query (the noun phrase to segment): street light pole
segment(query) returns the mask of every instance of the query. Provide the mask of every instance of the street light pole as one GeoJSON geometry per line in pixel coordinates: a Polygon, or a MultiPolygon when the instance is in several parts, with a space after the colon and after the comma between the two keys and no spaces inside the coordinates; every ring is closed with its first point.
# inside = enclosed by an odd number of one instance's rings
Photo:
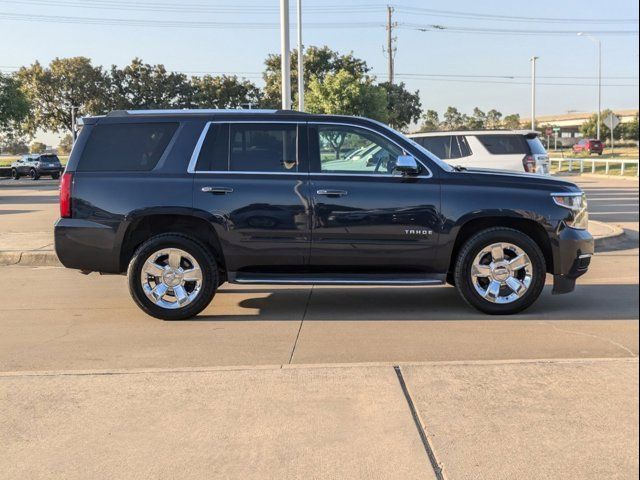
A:
{"type": "Polygon", "coordinates": [[[289,24],[289,0],[280,0],[281,34],[281,81],[282,109],[287,110],[291,109],[291,89],[290,66],[290,42],[289,37],[290,33],[289,24]]]}
{"type": "Polygon", "coordinates": [[[593,35],[589,33],[583,32],[579,32],[577,36],[583,36],[587,38],[596,44],[598,49],[598,63],[597,67],[598,71],[598,83],[597,116],[597,139],[600,140],[601,138],[601,123],[602,101],[602,42],[598,38],[593,35]]]}
{"type": "Polygon", "coordinates": [[[304,112],[304,50],[302,40],[302,0],[297,0],[297,32],[298,54],[298,109],[300,112],[304,112]]]}
{"type": "Polygon", "coordinates": [[[531,129],[535,131],[536,125],[536,62],[540,57],[534,56],[530,59],[532,64],[531,85],[531,129]]]}

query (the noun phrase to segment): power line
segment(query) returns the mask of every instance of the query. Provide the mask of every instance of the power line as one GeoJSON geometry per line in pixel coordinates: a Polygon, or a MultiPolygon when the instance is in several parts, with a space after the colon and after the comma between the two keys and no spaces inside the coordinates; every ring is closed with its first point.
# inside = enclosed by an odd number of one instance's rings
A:
{"type": "MultiPolygon", "coordinates": [[[[575,36],[582,31],[576,30],[565,30],[511,29],[486,28],[472,27],[450,26],[435,24],[428,24],[399,23],[399,28],[403,28],[425,32],[465,33],[484,34],[511,35],[566,35],[575,36]]],[[[638,35],[639,30],[589,30],[595,35],[609,35],[613,36],[638,35]]]]}
{"type": "Polygon", "coordinates": [[[514,22],[547,23],[567,23],[574,24],[579,23],[586,24],[638,24],[638,18],[572,18],[548,17],[537,17],[498,15],[484,13],[464,12],[443,10],[431,9],[419,7],[406,6],[395,4],[396,11],[408,13],[415,15],[427,15],[436,17],[453,18],[480,19],[491,21],[514,22]]]}

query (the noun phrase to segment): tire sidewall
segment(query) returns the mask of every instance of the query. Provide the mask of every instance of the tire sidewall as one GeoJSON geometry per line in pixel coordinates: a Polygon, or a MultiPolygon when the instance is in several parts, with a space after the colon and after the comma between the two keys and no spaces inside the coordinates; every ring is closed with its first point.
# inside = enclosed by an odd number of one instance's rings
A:
{"type": "Polygon", "coordinates": [[[181,320],[191,318],[195,316],[208,306],[215,293],[218,283],[218,269],[213,257],[204,245],[187,236],[179,234],[163,234],[152,238],[141,245],[135,253],[131,261],[127,272],[130,292],[134,300],[144,312],[154,317],[165,320],[181,320]],[[202,287],[200,293],[193,302],[186,306],[175,310],[162,308],[151,301],[146,295],[141,285],[140,278],[142,268],[149,256],[158,251],[167,248],[178,248],[190,254],[197,261],[202,271],[202,287]]]}
{"type": "Polygon", "coordinates": [[[505,315],[517,313],[531,306],[539,297],[544,287],[546,279],[546,266],[544,256],[535,241],[523,233],[516,230],[502,228],[488,230],[480,233],[470,239],[461,250],[461,256],[458,260],[455,273],[456,285],[466,302],[475,308],[485,313],[496,315],[505,315]],[[532,263],[533,273],[533,280],[528,290],[523,297],[509,304],[496,304],[488,301],[478,294],[471,279],[471,268],[474,260],[480,251],[492,243],[510,243],[519,247],[528,255],[532,263]]]}

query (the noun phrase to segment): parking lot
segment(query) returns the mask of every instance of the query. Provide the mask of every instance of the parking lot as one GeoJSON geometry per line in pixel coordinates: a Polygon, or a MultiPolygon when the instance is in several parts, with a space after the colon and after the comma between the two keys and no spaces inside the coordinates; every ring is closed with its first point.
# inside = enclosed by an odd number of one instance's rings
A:
{"type": "MultiPolygon", "coordinates": [[[[438,478],[472,478],[544,478],[630,478],[638,475],[638,181],[573,176],[588,193],[592,219],[623,227],[627,237],[613,241],[600,250],[573,295],[552,297],[549,284],[538,304],[521,315],[500,318],[483,316],[465,305],[452,287],[399,288],[267,287],[225,285],[198,319],[167,323],[145,316],[131,301],[124,276],[83,275],[54,266],[0,266],[0,289],[2,296],[0,351],[1,411],[0,436],[16,463],[0,463],[9,478],[46,478],[51,472],[66,478],[112,478],[131,471],[130,478],[145,478],[162,473],[167,477],[200,478],[213,471],[222,478],[438,478]],[[588,445],[598,435],[598,452],[588,445]]],[[[51,225],[57,215],[56,182],[0,181],[0,251],[20,242],[31,249],[51,249],[51,225]]]]}

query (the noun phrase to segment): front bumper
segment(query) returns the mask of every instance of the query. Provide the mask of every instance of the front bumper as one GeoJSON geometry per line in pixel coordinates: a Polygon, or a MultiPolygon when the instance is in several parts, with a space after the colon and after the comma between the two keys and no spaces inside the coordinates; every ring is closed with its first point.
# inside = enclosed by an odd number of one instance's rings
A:
{"type": "Polygon", "coordinates": [[[556,237],[552,242],[552,246],[554,262],[554,283],[553,294],[563,294],[572,292],[575,288],[576,279],[587,273],[594,251],[594,239],[588,231],[575,229],[564,226],[556,237]]]}

